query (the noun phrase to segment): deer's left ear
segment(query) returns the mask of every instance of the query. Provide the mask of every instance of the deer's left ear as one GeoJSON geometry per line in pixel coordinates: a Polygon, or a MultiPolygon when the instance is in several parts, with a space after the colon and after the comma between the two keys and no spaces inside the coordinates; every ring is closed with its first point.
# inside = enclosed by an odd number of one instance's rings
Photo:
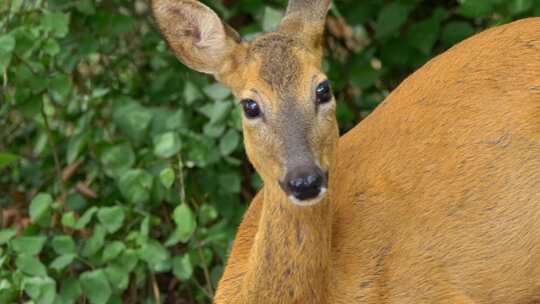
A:
{"type": "Polygon", "coordinates": [[[233,29],[223,23],[214,11],[198,1],[190,0],[152,0],[152,8],[155,19],[160,30],[179,60],[192,69],[205,73],[213,74],[217,76],[223,67],[227,62],[232,53],[240,44],[240,37],[233,29]]]}
{"type": "Polygon", "coordinates": [[[309,45],[313,47],[317,50],[320,50],[322,45],[322,36],[324,32],[326,16],[331,4],[331,0],[289,0],[289,1],[285,15],[280,25],[280,31],[286,32],[290,35],[299,35],[307,41],[309,45]]]}

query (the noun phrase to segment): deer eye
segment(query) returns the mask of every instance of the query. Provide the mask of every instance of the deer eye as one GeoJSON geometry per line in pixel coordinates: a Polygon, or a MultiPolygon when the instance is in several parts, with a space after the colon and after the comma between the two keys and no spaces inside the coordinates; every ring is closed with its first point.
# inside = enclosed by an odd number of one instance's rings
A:
{"type": "Polygon", "coordinates": [[[329,102],[332,98],[332,94],[330,86],[330,82],[327,80],[325,80],[317,86],[316,91],[316,100],[317,104],[323,104],[329,102]]]}
{"type": "Polygon", "coordinates": [[[257,102],[251,99],[245,99],[241,101],[245,116],[250,119],[258,118],[261,114],[261,110],[257,102]]]}

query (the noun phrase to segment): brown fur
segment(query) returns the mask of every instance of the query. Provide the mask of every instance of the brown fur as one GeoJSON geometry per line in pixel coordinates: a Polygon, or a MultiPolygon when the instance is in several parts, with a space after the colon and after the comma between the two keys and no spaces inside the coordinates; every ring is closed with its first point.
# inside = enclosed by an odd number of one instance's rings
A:
{"type": "MultiPolygon", "coordinates": [[[[364,121],[338,141],[332,107],[319,114],[313,108],[312,88],[321,80],[317,50],[311,52],[292,46],[289,54],[301,63],[293,81],[288,84],[277,76],[269,83],[262,78],[265,63],[274,60],[264,57],[275,53],[270,48],[253,55],[249,45],[244,43],[242,56],[233,56],[242,63],[236,73],[220,79],[229,84],[239,99],[253,94],[265,109],[265,122],[244,122],[245,143],[248,154],[265,181],[265,186],[252,203],[239,230],[224,274],[215,297],[215,303],[535,303],[540,302],[540,89],[540,19],[535,17],[492,29],[469,39],[434,59],[408,78],[364,121]],[[302,135],[312,158],[330,172],[329,193],[323,201],[311,207],[299,207],[291,204],[277,184],[291,155],[285,152],[300,141],[302,135]],[[279,83],[288,94],[282,94],[271,83],[279,83]],[[293,107],[294,117],[283,118],[293,107]]],[[[282,67],[276,74],[288,73],[282,67]]]]}

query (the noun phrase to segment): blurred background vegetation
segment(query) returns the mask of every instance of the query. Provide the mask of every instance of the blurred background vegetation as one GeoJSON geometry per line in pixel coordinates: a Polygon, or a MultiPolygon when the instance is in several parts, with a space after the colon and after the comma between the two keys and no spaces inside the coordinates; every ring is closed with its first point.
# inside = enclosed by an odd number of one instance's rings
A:
{"type": "MultiPolygon", "coordinates": [[[[0,0],[0,303],[209,303],[221,273],[237,226],[245,209],[261,183],[246,159],[241,142],[241,115],[229,91],[206,76],[190,71],[176,60],[154,28],[147,1],[141,0],[0,0]]],[[[540,16],[540,0],[383,1],[375,0],[337,0],[333,5],[327,23],[325,71],[330,75],[338,102],[338,117],[343,133],[354,126],[409,74],[433,57],[460,41],[486,28],[528,16],[540,16]]],[[[204,0],[247,39],[261,32],[276,28],[287,1],[239,0],[204,0]]]]}

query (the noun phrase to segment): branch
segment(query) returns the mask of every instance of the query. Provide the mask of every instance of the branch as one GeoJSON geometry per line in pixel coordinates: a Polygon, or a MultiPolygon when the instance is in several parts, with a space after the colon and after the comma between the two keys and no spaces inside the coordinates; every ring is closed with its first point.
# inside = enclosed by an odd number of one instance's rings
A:
{"type": "Polygon", "coordinates": [[[64,184],[62,177],[62,171],[60,166],[60,162],[58,156],[57,148],[53,140],[52,136],[52,132],[51,132],[47,115],[45,112],[45,106],[43,98],[41,100],[41,114],[43,118],[45,126],[46,133],[48,140],[53,156],[55,168],[56,173],[59,184],[60,182],[60,186],[62,197],[62,201],[66,196],[66,192],[64,184]]]}
{"type": "Polygon", "coordinates": [[[156,280],[154,272],[150,272],[152,289],[153,291],[155,302],[156,303],[161,303],[160,296],[160,291],[158,286],[156,280]]]}
{"type": "Polygon", "coordinates": [[[209,271],[207,265],[206,266],[205,260],[200,241],[198,239],[197,241],[197,246],[199,258],[200,258],[202,262],[203,270],[206,282],[207,288],[206,288],[209,295],[212,300],[214,292],[212,284],[209,271]]]}

